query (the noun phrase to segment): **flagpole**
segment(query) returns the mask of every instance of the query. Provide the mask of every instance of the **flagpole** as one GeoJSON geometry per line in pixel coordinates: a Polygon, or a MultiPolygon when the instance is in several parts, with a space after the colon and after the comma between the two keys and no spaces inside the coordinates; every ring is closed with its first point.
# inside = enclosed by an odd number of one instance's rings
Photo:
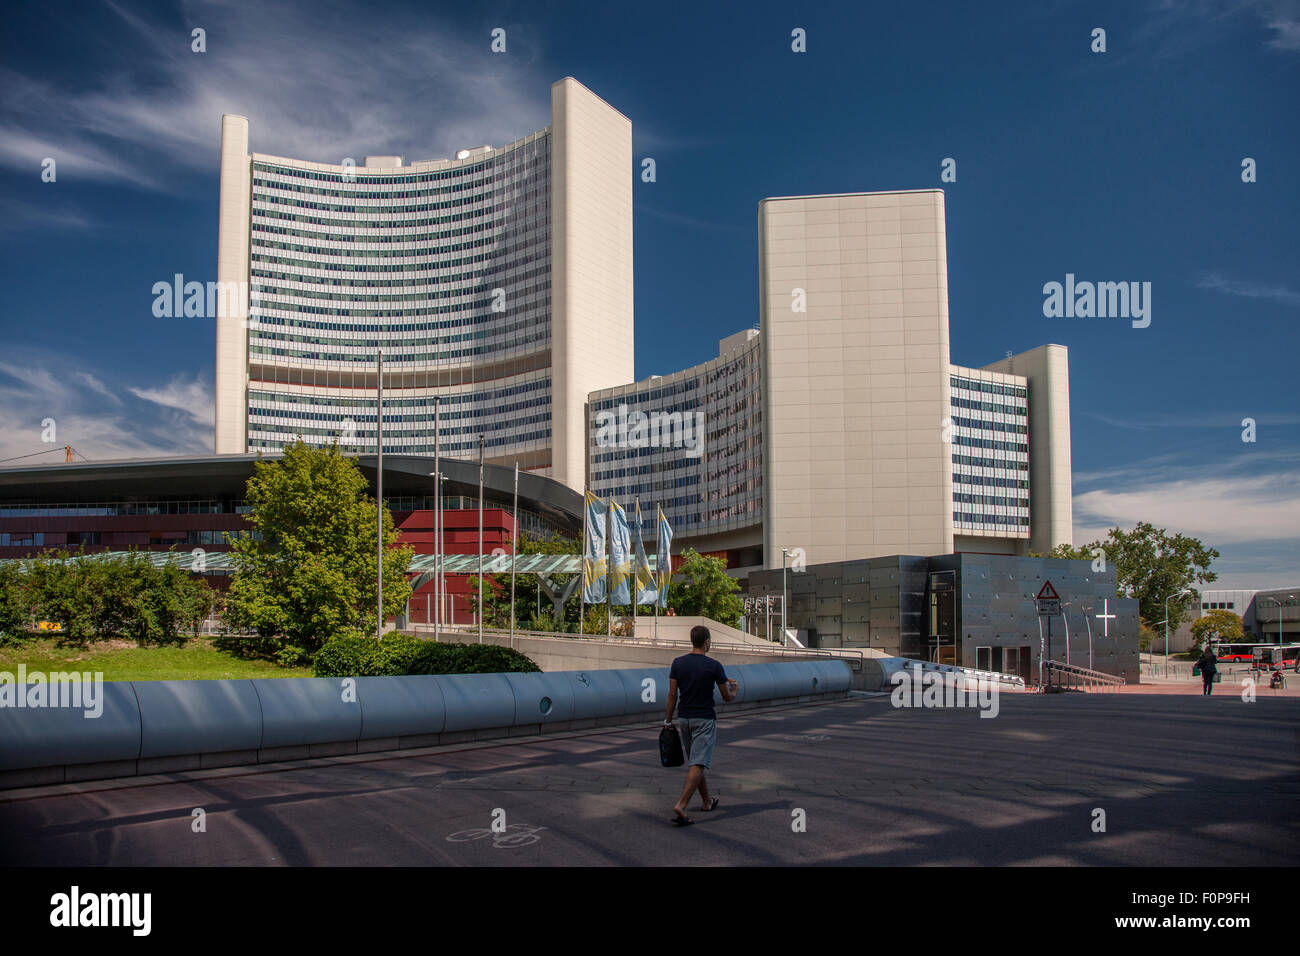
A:
{"type": "Polygon", "coordinates": [[[641,572],[640,564],[641,556],[644,551],[644,545],[638,494],[634,496],[634,505],[637,524],[637,541],[633,546],[639,549],[634,556],[632,563],[636,571],[630,586],[631,613],[633,628],[632,638],[635,639],[638,613],[638,600],[640,596],[638,586],[639,576],[641,572]]]}
{"type": "Polygon", "coordinates": [[[383,408],[382,385],[382,346],[377,351],[377,527],[377,639],[382,641],[384,620],[383,607],[382,563],[383,555],[383,496],[382,467],[383,461],[382,438],[382,418],[383,408]]]}
{"type": "Polygon", "coordinates": [[[580,550],[580,611],[578,627],[578,635],[584,634],[583,628],[585,621],[585,570],[587,535],[588,505],[587,497],[588,493],[584,484],[581,545],[580,550]]]}
{"type": "Polygon", "coordinates": [[[515,572],[518,537],[517,505],[518,495],[518,481],[519,473],[517,460],[515,466],[512,512],[512,525],[511,580],[511,602],[510,619],[511,625],[510,630],[511,648],[513,648],[515,625],[515,572]]]}
{"type": "Polygon", "coordinates": [[[607,638],[612,636],[612,594],[613,590],[612,531],[612,497],[607,500],[606,531],[607,571],[607,638]]]}
{"type": "Polygon", "coordinates": [[[440,521],[441,513],[440,435],[439,420],[440,396],[434,396],[434,428],[435,466],[434,537],[435,553],[433,586],[435,601],[433,622],[436,643],[438,639],[441,616],[441,587],[440,583],[441,555],[440,521]]]}
{"type": "Polygon", "coordinates": [[[484,436],[480,433],[479,440],[479,464],[478,551],[478,576],[479,580],[478,591],[478,643],[482,644],[483,636],[483,622],[485,607],[483,568],[483,494],[484,472],[484,436]]]}

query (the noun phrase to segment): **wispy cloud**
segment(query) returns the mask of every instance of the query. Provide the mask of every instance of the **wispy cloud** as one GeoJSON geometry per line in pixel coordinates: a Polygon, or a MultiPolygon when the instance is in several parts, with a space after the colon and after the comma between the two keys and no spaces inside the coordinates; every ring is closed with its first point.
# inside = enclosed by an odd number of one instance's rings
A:
{"type": "Polygon", "coordinates": [[[1197,287],[1246,298],[1272,300],[1291,307],[1300,307],[1300,293],[1283,286],[1266,284],[1255,282],[1229,279],[1217,274],[1211,274],[1204,277],[1196,283],[1197,287]]]}
{"type": "Polygon", "coordinates": [[[6,464],[12,466],[58,461],[62,446],[69,444],[87,459],[96,460],[212,453],[213,387],[204,377],[179,377],[153,385],[123,387],[100,379],[91,369],[71,364],[67,356],[34,349],[11,350],[0,363],[0,406],[6,411],[0,422],[0,459],[30,456],[6,464]],[[52,419],[54,432],[49,436],[46,423],[52,419]]]}
{"type": "Polygon", "coordinates": [[[198,424],[207,428],[214,428],[215,415],[212,386],[201,379],[188,380],[178,377],[160,388],[140,388],[132,386],[128,390],[135,396],[158,405],[181,412],[198,424]]]}
{"type": "MultiPolygon", "coordinates": [[[[1207,411],[1202,414],[1121,419],[1085,411],[1086,416],[1115,427],[1134,430],[1165,429],[1239,430],[1244,427],[1241,423],[1244,416],[1207,411]]],[[[1257,429],[1263,427],[1278,427],[1300,425],[1300,416],[1296,415],[1251,416],[1255,422],[1257,429]]]]}
{"type": "Polygon", "coordinates": [[[1300,554],[1300,448],[1261,449],[1251,448],[1238,456],[1215,459],[1199,452],[1171,453],[1101,471],[1074,474],[1074,538],[1076,545],[1101,538],[1114,526],[1129,528],[1142,521],[1198,538],[1223,552],[1223,563],[1234,572],[1244,563],[1265,570],[1279,570],[1276,561],[1270,566],[1261,557],[1269,553],[1290,555],[1281,567],[1296,567],[1300,554]]]}
{"type": "Polygon", "coordinates": [[[59,203],[43,204],[32,203],[11,199],[0,199],[0,232],[27,230],[38,227],[72,230],[85,230],[92,227],[92,222],[85,214],[76,208],[59,203]]]}
{"type": "Polygon", "coordinates": [[[743,228],[734,224],[711,222],[673,213],[657,210],[642,203],[638,208],[638,212],[667,222],[699,229],[715,231],[736,232],[745,232],[743,228]]]}
{"type": "Polygon", "coordinates": [[[1224,24],[1234,18],[1248,17],[1272,33],[1264,45],[1268,48],[1286,51],[1300,50],[1300,0],[1160,0],[1158,12],[1144,32],[1148,41],[1158,41],[1160,51],[1186,53],[1219,39],[1224,31],[1224,24]]]}
{"type": "Polygon", "coordinates": [[[0,164],[37,174],[46,155],[57,160],[60,179],[77,178],[124,182],[146,190],[169,189],[179,172],[213,168],[223,112],[248,116],[252,150],[325,162],[399,153],[409,160],[452,155],[458,147],[507,143],[549,124],[549,78],[535,76],[528,53],[516,42],[510,55],[493,55],[487,30],[478,39],[458,36],[444,24],[400,12],[376,18],[366,6],[332,2],[246,5],[195,0],[181,4],[181,31],[170,17],[166,25],[110,3],[133,37],[122,58],[130,65],[74,89],[42,77],[0,70],[0,164]],[[189,24],[207,30],[207,52],[190,50],[189,24]]]}

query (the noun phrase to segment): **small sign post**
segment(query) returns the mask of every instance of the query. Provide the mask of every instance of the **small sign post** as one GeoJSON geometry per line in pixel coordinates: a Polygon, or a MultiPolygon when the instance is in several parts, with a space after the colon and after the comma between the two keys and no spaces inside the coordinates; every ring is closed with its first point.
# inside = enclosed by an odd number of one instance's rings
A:
{"type": "MultiPolygon", "coordinates": [[[[1037,594],[1036,602],[1040,628],[1040,646],[1043,640],[1042,629],[1042,618],[1047,618],[1046,653],[1049,660],[1051,656],[1051,622],[1053,617],[1060,614],[1060,598],[1048,579],[1037,594]]],[[[1042,683],[1042,654],[1040,650],[1040,688],[1042,683]]]]}
{"type": "Polygon", "coordinates": [[[1048,617],[1060,615],[1060,598],[1049,580],[1045,582],[1037,595],[1036,601],[1039,616],[1048,617]]]}

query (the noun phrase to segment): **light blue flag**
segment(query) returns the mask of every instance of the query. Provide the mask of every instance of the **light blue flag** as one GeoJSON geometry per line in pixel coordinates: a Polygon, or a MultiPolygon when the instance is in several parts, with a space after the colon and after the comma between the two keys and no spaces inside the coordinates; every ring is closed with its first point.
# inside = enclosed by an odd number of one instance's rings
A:
{"type": "Polygon", "coordinates": [[[607,551],[606,542],[606,524],[607,504],[589,491],[586,495],[585,522],[585,548],[583,556],[583,600],[589,604],[600,604],[606,600],[607,551]]]}
{"type": "Polygon", "coordinates": [[[638,501],[636,507],[635,568],[636,600],[637,605],[648,604],[654,604],[658,596],[658,591],[654,574],[651,570],[644,544],[642,532],[642,519],[638,501]]]}
{"type": "Polygon", "coordinates": [[[627,605],[631,603],[630,584],[633,573],[631,554],[631,537],[627,516],[623,509],[611,498],[609,502],[612,518],[611,522],[610,549],[612,570],[611,585],[613,589],[611,603],[618,605],[627,605]]]}
{"type": "Polygon", "coordinates": [[[667,608],[669,584],[671,578],[671,560],[670,551],[673,534],[671,528],[660,506],[658,512],[658,536],[656,562],[656,570],[657,586],[660,608],[667,608]]]}

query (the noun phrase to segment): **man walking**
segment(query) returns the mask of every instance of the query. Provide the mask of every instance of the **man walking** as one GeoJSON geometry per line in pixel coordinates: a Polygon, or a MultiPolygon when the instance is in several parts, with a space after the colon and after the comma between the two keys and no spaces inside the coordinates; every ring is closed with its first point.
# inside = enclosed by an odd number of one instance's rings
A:
{"type": "Polygon", "coordinates": [[[702,797],[702,811],[711,811],[717,807],[719,800],[709,794],[704,772],[709,767],[716,740],[716,715],[713,703],[713,688],[717,686],[724,701],[729,702],[737,697],[738,682],[728,679],[720,662],[707,656],[711,638],[707,627],[698,624],[691,631],[692,652],[675,659],[671,666],[665,725],[672,724],[674,709],[678,709],[680,733],[688,767],[686,784],[679,800],[675,805],[673,823],[678,826],[687,826],[694,822],[685,812],[692,795],[697,789],[702,797]],[[677,707],[680,692],[680,708],[677,707]]]}

